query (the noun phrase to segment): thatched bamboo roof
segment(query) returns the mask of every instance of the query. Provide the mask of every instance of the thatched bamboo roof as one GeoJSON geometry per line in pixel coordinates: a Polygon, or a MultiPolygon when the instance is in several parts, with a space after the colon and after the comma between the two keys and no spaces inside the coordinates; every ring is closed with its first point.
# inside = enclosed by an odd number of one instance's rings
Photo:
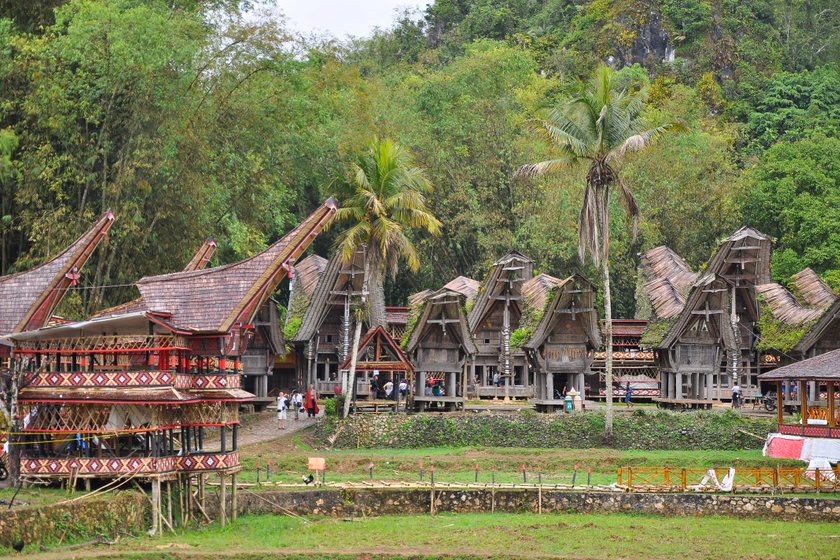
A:
{"type": "Polygon", "coordinates": [[[443,288],[454,291],[464,295],[467,303],[474,301],[475,297],[480,289],[480,282],[476,280],[463,276],[459,276],[448,283],[443,288]]]}
{"type": "Polygon", "coordinates": [[[327,266],[328,260],[318,255],[310,255],[295,265],[295,292],[302,290],[307,297],[311,297],[314,291],[327,266]]]}
{"type": "Polygon", "coordinates": [[[665,246],[660,246],[641,254],[641,273],[645,282],[643,287],[645,294],[649,300],[657,318],[666,319],[671,319],[677,316],[682,311],[689,288],[696,280],[699,275],[691,272],[687,264],[677,253],[665,246]]]}
{"type": "Polygon", "coordinates": [[[579,309],[575,316],[580,317],[591,347],[597,349],[601,343],[598,315],[595,304],[597,287],[581,276],[576,274],[563,280],[540,274],[526,284],[522,292],[526,292],[528,304],[540,314],[532,336],[523,344],[523,348],[539,348],[561,317],[567,320],[572,319],[571,309],[579,309]]]}
{"type": "Polygon", "coordinates": [[[836,299],[836,295],[832,289],[810,268],[806,268],[795,275],[791,279],[799,294],[809,307],[813,309],[824,309],[832,305],[836,299]]]}
{"type": "MultiPolygon", "coordinates": [[[[364,266],[364,253],[360,249],[353,256],[350,262],[343,262],[340,252],[335,251],[327,263],[314,290],[301,320],[301,324],[291,341],[301,343],[307,342],[313,338],[331,310],[339,301],[343,302],[343,296],[337,293],[347,291],[360,294],[363,286],[364,266]]],[[[371,327],[387,325],[387,321],[383,288],[381,283],[369,282],[370,292],[369,297],[370,313],[368,322],[371,327]]]]}
{"type": "Polygon", "coordinates": [[[414,351],[428,333],[430,328],[440,329],[440,325],[428,323],[430,321],[439,320],[443,314],[450,319],[457,318],[458,322],[450,325],[447,330],[458,342],[463,348],[465,353],[469,355],[475,355],[477,351],[469,326],[464,308],[466,296],[462,293],[447,288],[443,288],[430,294],[418,304],[423,307],[415,311],[420,315],[412,331],[406,344],[406,352],[410,353],[414,351]]]}
{"type": "Polygon", "coordinates": [[[816,319],[822,315],[822,309],[810,309],[802,306],[790,292],[780,285],[775,283],[756,286],[756,293],[763,297],[765,303],[769,306],[774,318],[785,324],[790,325],[802,324],[816,319]]]}
{"type": "Polygon", "coordinates": [[[75,285],[79,277],[79,272],[85,264],[98,244],[112,226],[115,215],[109,210],[84,233],[63,251],[35,268],[15,274],[0,277],[0,334],[5,334],[41,328],[47,325],[53,313],[71,285],[75,285]]]}

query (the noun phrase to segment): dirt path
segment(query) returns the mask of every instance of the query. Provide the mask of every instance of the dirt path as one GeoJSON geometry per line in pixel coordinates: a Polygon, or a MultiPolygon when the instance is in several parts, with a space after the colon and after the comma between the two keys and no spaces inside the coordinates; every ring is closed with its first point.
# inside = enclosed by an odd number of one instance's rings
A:
{"type": "MultiPolygon", "coordinates": [[[[246,420],[239,429],[237,446],[241,447],[270,441],[307,428],[315,425],[317,419],[323,417],[323,410],[321,410],[317,418],[307,418],[306,414],[300,414],[299,420],[295,421],[294,413],[290,411],[285,430],[279,430],[277,426],[276,411],[261,412],[246,420]]],[[[220,441],[217,436],[209,440],[206,445],[209,449],[217,446],[220,441]]]]}

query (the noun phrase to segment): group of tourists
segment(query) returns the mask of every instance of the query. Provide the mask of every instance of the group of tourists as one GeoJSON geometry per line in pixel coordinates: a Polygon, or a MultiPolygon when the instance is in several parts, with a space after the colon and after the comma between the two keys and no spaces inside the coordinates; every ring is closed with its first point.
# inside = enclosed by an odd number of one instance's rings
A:
{"type": "Polygon", "coordinates": [[[300,414],[305,412],[308,418],[315,417],[319,412],[319,408],[317,404],[317,394],[314,388],[314,385],[310,385],[306,393],[302,394],[295,389],[289,397],[282,390],[277,397],[277,411],[278,429],[286,430],[287,409],[292,408],[294,415],[294,420],[298,422],[300,414]]]}
{"type": "Polygon", "coordinates": [[[374,375],[369,387],[370,395],[370,399],[373,400],[379,398],[383,393],[386,400],[396,400],[397,396],[398,395],[403,398],[407,397],[408,385],[406,379],[400,380],[395,392],[395,383],[389,378],[381,387],[378,375],[374,375]]]}

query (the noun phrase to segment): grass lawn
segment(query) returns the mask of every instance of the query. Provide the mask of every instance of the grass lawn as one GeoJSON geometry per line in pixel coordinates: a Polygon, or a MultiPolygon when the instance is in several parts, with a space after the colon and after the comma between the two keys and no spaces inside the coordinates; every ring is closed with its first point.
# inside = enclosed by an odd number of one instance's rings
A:
{"type": "MultiPolygon", "coordinates": [[[[840,529],[836,524],[744,520],[719,517],[693,518],[665,518],[633,514],[589,515],[561,514],[497,514],[446,514],[347,519],[313,518],[305,521],[279,516],[246,516],[222,530],[215,526],[202,530],[190,530],[176,536],[168,533],[161,538],[124,539],[116,546],[96,549],[99,558],[238,558],[295,558],[340,560],[346,558],[528,558],[549,557],[583,559],[758,559],[811,560],[815,558],[835,558],[840,529]]],[[[26,556],[39,559],[41,554],[26,556]]]]}
{"type": "Polygon", "coordinates": [[[316,450],[311,445],[311,430],[287,435],[276,440],[241,448],[240,455],[243,469],[238,478],[241,482],[256,482],[256,465],[259,460],[261,471],[261,481],[265,480],[265,461],[271,462],[271,481],[297,482],[307,470],[308,457],[325,457],[327,467],[326,480],[335,482],[368,480],[370,475],[367,466],[373,462],[373,480],[398,481],[418,481],[422,462],[424,479],[428,481],[430,466],[434,465],[436,482],[475,483],[475,466],[479,468],[478,482],[489,483],[492,479],[492,467],[496,469],[495,482],[500,483],[522,483],[522,464],[526,467],[527,483],[537,483],[538,469],[542,467],[542,483],[547,484],[569,484],[572,480],[575,465],[579,465],[576,484],[587,484],[588,469],[592,469],[591,484],[609,484],[617,482],[617,467],[689,467],[693,468],[732,467],[738,468],[775,467],[803,467],[803,462],[762,457],[760,450],[725,451],[708,450],[688,451],[651,451],[600,449],[493,448],[489,447],[349,450],[316,450]]]}

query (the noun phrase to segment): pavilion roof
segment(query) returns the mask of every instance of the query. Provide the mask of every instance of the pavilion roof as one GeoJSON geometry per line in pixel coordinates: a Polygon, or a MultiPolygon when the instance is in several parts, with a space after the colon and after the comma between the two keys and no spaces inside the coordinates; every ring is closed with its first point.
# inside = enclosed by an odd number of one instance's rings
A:
{"type": "Polygon", "coordinates": [[[25,331],[42,327],[48,324],[52,314],[71,285],[75,285],[81,269],[85,264],[98,244],[113,224],[114,214],[109,210],[84,233],[63,251],[35,268],[0,278],[0,334],[25,331]]]}
{"type": "Polygon", "coordinates": [[[757,377],[761,380],[835,380],[840,379],[840,348],[817,356],[763,373],[757,377]]]}
{"type": "MultiPolygon", "coordinates": [[[[413,366],[410,361],[388,333],[381,325],[369,330],[362,338],[358,346],[357,365],[357,371],[386,370],[413,371],[413,366]],[[374,356],[373,360],[366,359],[365,348],[378,342],[375,346],[380,351],[387,349],[395,359],[391,360],[381,360],[379,356],[374,356]]],[[[351,364],[352,352],[339,367],[343,370],[349,369],[351,364]]]]}

